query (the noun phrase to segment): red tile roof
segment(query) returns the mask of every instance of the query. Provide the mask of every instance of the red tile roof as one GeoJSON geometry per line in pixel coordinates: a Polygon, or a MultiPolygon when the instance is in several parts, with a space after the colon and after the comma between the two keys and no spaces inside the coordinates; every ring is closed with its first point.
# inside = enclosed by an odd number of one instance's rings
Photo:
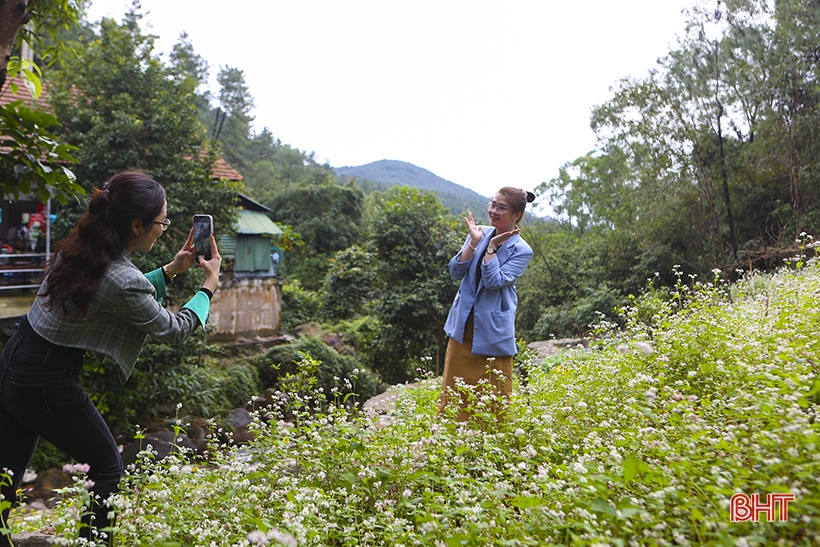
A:
{"type": "MultiPolygon", "coordinates": [[[[45,99],[47,94],[47,83],[43,81],[43,89],[39,98],[34,98],[32,94],[21,78],[13,78],[14,83],[18,85],[18,90],[16,94],[12,92],[9,85],[12,80],[7,80],[6,83],[0,91],[0,105],[4,106],[17,100],[23,100],[26,106],[33,107],[49,112],[51,111],[45,99]]],[[[222,178],[226,178],[233,181],[243,180],[242,175],[235,170],[221,157],[217,156],[211,171],[211,177],[215,179],[222,178]]],[[[200,151],[200,158],[204,159],[207,153],[204,147],[200,151]]]]}
{"type": "Polygon", "coordinates": [[[35,99],[33,95],[20,77],[12,79],[8,79],[0,91],[0,105],[6,105],[14,101],[22,99],[27,106],[31,106],[48,111],[50,110],[44,99],[46,92],[46,84],[43,84],[43,91],[39,98],[35,99]],[[18,89],[16,94],[12,92],[10,84],[13,83],[17,85],[18,89]]]}
{"type": "MultiPolygon", "coordinates": [[[[212,167],[211,174],[213,178],[226,178],[233,181],[238,181],[243,180],[243,176],[230,166],[225,160],[218,156],[217,157],[215,162],[212,167]]],[[[201,155],[206,154],[202,150],[201,155]]]]}

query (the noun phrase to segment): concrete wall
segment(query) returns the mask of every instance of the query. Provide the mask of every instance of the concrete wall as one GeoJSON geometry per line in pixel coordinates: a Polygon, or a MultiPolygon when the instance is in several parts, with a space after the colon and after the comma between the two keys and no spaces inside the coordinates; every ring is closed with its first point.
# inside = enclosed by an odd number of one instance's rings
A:
{"type": "Polygon", "coordinates": [[[233,341],[239,338],[270,337],[281,333],[280,317],[282,302],[281,282],[274,278],[265,279],[234,279],[230,287],[220,288],[213,297],[208,324],[214,328],[209,335],[210,341],[233,341]]]}

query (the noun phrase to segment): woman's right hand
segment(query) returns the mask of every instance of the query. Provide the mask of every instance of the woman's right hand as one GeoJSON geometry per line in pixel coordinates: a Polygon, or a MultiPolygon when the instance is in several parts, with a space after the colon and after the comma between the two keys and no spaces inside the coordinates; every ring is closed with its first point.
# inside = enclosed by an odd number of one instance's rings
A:
{"type": "Polygon", "coordinates": [[[470,233],[471,240],[471,244],[474,246],[480,242],[483,235],[481,228],[476,225],[473,217],[472,212],[468,212],[467,217],[465,217],[465,220],[470,233]]]}
{"type": "Polygon", "coordinates": [[[217,247],[214,235],[211,233],[210,238],[212,257],[210,260],[205,260],[204,257],[200,257],[199,261],[199,265],[205,273],[206,279],[202,286],[214,293],[216,292],[218,285],[220,268],[222,259],[217,247]]]}

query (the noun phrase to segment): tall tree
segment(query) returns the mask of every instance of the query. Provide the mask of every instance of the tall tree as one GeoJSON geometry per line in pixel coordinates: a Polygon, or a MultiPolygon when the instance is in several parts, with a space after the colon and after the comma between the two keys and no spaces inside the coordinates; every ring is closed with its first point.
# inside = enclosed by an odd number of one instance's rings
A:
{"type": "Polygon", "coordinates": [[[253,107],[253,99],[244,80],[244,72],[237,68],[227,66],[221,68],[216,79],[220,85],[219,98],[219,105],[214,123],[213,135],[220,139],[226,160],[242,173],[247,172],[252,164],[246,156],[246,151],[251,139],[251,125],[254,118],[250,114],[253,107]]]}
{"type": "MultiPolygon", "coordinates": [[[[49,97],[56,116],[66,122],[61,130],[66,140],[78,147],[78,182],[88,189],[98,186],[115,173],[128,169],[144,169],[166,187],[168,198],[168,216],[175,221],[150,257],[134,256],[136,265],[152,268],[156,262],[169,258],[178,250],[187,235],[193,213],[212,213],[218,232],[232,226],[236,212],[228,204],[233,202],[239,189],[234,183],[210,181],[209,165],[201,157],[204,129],[198,120],[196,105],[192,99],[197,84],[193,78],[180,78],[174,68],[165,66],[153,52],[153,38],[142,33],[138,25],[131,24],[139,15],[131,12],[122,25],[109,18],[101,20],[98,39],[72,45],[81,53],[76,57],[67,59],[61,70],[50,73],[51,87],[49,97]]],[[[60,209],[56,236],[66,233],[86,206],[81,203],[60,209]]],[[[190,283],[195,289],[193,276],[187,276],[181,283],[190,283]]]]}
{"type": "Polygon", "coordinates": [[[429,358],[431,369],[439,373],[447,338],[443,330],[449,310],[458,289],[458,281],[449,275],[448,262],[458,251],[467,235],[456,232],[456,218],[449,214],[434,193],[407,187],[393,187],[387,193],[376,197],[369,229],[369,245],[376,257],[377,295],[373,307],[381,326],[373,352],[370,356],[372,369],[382,375],[383,380],[392,383],[403,382],[415,376],[414,366],[418,366],[424,358],[429,358]]]}

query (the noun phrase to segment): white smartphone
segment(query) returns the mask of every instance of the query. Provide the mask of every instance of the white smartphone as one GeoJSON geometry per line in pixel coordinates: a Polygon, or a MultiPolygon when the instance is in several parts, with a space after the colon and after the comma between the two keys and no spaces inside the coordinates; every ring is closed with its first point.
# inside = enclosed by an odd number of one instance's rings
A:
{"type": "Polygon", "coordinates": [[[206,260],[211,260],[212,256],[211,242],[210,237],[213,232],[213,219],[211,215],[203,214],[196,214],[193,218],[195,260],[198,262],[201,255],[206,260]]]}

